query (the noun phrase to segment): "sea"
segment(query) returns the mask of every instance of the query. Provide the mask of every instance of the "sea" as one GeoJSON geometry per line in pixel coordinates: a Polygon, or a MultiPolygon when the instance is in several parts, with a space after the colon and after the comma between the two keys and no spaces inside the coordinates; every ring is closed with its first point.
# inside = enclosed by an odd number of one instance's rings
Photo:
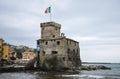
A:
{"type": "Polygon", "coordinates": [[[113,69],[109,70],[95,70],[89,71],[83,70],[78,72],[80,73],[74,74],[70,74],[63,72],[59,73],[55,72],[49,72],[35,71],[19,72],[12,72],[4,73],[0,73],[0,79],[120,79],[120,64],[82,64],[85,65],[102,65],[107,67],[111,67],[113,69]]]}

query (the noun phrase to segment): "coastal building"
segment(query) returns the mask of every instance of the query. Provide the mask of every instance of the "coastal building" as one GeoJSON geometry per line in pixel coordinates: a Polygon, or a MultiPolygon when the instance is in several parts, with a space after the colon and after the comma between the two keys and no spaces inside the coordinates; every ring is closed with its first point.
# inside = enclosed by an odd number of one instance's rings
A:
{"type": "Polygon", "coordinates": [[[0,39],[0,60],[1,62],[2,57],[3,47],[3,43],[4,41],[1,37],[0,39]]]}
{"type": "Polygon", "coordinates": [[[68,38],[63,34],[65,33],[61,33],[61,25],[55,22],[44,22],[46,23],[42,23],[40,24],[41,28],[41,39],[38,39],[37,41],[37,45],[40,45],[41,47],[40,52],[40,56],[41,66],[47,66],[49,65],[45,64],[48,60],[48,63],[52,62],[55,65],[59,67],[68,68],[79,67],[81,65],[80,52],[79,42],[76,41],[72,39],[68,38]],[[51,61],[48,59],[52,59],[51,61]]]}
{"type": "Polygon", "coordinates": [[[14,48],[13,48],[9,45],[3,42],[5,41],[2,39],[0,39],[0,61],[2,59],[7,61],[11,60],[11,57],[13,60],[13,56],[15,60],[16,58],[16,52],[14,50],[14,48]]]}
{"type": "Polygon", "coordinates": [[[22,60],[28,60],[28,61],[35,58],[36,57],[35,53],[26,51],[22,53],[22,60]]]}
{"type": "Polygon", "coordinates": [[[2,59],[7,60],[8,61],[12,59],[10,58],[14,56],[15,58],[16,56],[16,52],[15,54],[14,49],[9,46],[10,45],[4,44],[3,46],[2,59]]]}
{"type": "Polygon", "coordinates": [[[33,52],[26,51],[22,53],[22,59],[18,62],[21,63],[23,65],[25,65],[27,67],[31,67],[32,65],[32,68],[35,62],[36,56],[37,55],[33,52]]]}
{"type": "Polygon", "coordinates": [[[13,49],[15,48],[10,47],[9,52],[9,60],[11,61],[15,61],[17,58],[17,54],[15,50],[13,49]]]}
{"type": "Polygon", "coordinates": [[[10,50],[9,45],[3,45],[3,50],[2,59],[7,60],[8,62],[9,58],[9,54],[10,50]]]}

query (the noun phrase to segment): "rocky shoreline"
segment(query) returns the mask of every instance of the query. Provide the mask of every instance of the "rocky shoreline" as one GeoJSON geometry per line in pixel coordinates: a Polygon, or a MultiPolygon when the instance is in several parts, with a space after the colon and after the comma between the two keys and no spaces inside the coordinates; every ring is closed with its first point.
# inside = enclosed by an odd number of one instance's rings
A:
{"type": "Polygon", "coordinates": [[[33,71],[43,71],[47,72],[51,71],[58,72],[64,72],[68,73],[66,72],[71,73],[76,73],[78,70],[78,72],[84,70],[90,71],[93,70],[101,70],[99,69],[104,70],[111,70],[111,68],[104,66],[99,66],[95,65],[85,66],[82,65],[82,66],[78,68],[73,68],[71,69],[67,68],[69,69],[55,70],[48,70],[40,68],[28,67],[16,67],[18,68],[12,67],[8,67],[0,68],[0,73],[9,72],[20,72],[33,71]]]}

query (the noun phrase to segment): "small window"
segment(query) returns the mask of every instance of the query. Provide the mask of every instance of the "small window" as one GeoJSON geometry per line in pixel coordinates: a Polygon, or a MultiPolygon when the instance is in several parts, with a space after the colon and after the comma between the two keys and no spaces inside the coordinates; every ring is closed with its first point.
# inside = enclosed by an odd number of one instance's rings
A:
{"type": "Polygon", "coordinates": [[[65,57],[63,57],[63,61],[65,61],[65,57]]]}
{"type": "Polygon", "coordinates": [[[57,45],[60,45],[60,41],[57,41],[57,45]]]}
{"type": "Polygon", "coordinates": [[[67,59],[70,61],[72,61],[72,59],[70,58],[67,59]]]}
{"type": "Polygon", "coordinates": [[[75,53],[75,49],[73,49],[73,53],[75,53]]]}
{"type": "Polygon", "coordinates": [[[49,42],[46,42],[46,46],[48,43],[49,42]]]}
{"type": "Polygon", "coordinates": [[[56,35],[53,35],[53,39],[55,36],[56,35]]]}
{"type": "Polygon", "coordinates": [[[68,47],[68,55],[70,53],[70,49],[68,47]]]}
{"type": "Polygon", "coordinates": [[[58,52],[56,51],[52,51],[52,54],[58,54],[58,52]]]}
{"type": "Polygon", "coordinates": [[[5,58],[7,58],[7,55],[5,55],[5,58]]]}
{"type": "Polygon", "coordinates": [[[45,56],[45,51],[43,51],[43,56],[45,56]]]}

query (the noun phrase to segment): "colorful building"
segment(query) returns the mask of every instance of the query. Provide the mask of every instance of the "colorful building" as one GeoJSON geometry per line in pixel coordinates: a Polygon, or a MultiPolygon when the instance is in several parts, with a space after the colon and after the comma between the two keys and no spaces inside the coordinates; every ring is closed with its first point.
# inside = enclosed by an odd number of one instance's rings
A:
{"type": "Polygon", "coordinates": [[[36,53],[25,51],[27,52],[23,52],[22,55],[22,60],[29,60],[27,61],[34,59],[36,55],[34,54],[36,53]]]}
{"type": "Polygon", "coordinates": [[[2,39],[0,39],[0,60],[3,59],[3,60],[7,60],[8,61],[12,59],[10,58],[14,58],[12,57],[16,58],[16,52],[14,52],[14,48],[13,48],[9,45],[3,42],[5,41],[2,39]]]}
{"type": "Polygon", "coordinates": [[[9,59],[9,55],[10,49],[9,45],[5,45],[3,46],[3,50],[2,59],[3,59],[8,61],[9,59]]]}

